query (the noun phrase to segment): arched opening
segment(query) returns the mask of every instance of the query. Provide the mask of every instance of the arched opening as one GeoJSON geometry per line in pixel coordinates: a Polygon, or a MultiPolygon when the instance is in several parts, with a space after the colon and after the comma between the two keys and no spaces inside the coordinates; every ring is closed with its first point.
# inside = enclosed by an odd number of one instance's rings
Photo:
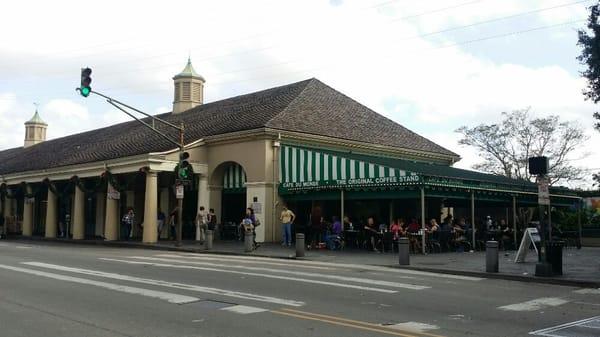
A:
{"type": "Polygon", "coordinates": [[[211,193],[212,205],[222,226],[220,235],[222,239],[237,239],[237,225],[241,220],[247,207],[246,190],[246,173],[243,167],[239,163],[233,162],[225,162],[216,167],[211,177],[211,193]]]}

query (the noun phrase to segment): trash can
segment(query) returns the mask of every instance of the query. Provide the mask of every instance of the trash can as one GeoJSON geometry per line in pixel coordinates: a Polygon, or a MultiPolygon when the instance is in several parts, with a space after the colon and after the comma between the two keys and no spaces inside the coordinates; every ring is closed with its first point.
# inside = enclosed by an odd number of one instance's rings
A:
{"type": "Polygon", "coordinates": [[[562,254],[564,243],[564,241],[560,240],[555,240],[553,241],[547,242],[546,247],[546,258],[547,262],[551,264],[553,273],[555,275],[563,275],[562,262],[562,254]]]}

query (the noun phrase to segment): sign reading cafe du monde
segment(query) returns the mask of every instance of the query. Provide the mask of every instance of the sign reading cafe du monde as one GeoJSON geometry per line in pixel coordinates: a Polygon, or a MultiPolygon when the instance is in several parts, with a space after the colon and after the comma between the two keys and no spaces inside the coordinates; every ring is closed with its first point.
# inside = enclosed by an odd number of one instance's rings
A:
{"type": "Polygon", "coordinates": [[[281,183],[283,188],[308,188],[325,187],[329,186],[334,187],[341,187],[345,186],[349,187],[360,186],[373,186],[388,185],[401,184],[416,183],[420,181],[420,177],[417,175],[409,175],[405,176],[397,176],[374,178],[340,179],[336,180],[318,181],[290,182],[281,183]]]}

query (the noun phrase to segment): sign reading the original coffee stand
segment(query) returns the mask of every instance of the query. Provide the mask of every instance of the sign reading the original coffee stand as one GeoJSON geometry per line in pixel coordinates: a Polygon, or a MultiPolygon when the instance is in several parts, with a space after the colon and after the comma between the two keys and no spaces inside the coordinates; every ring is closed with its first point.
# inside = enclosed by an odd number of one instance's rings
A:
{"type": "Polygon", "coordinates": [[[421,176],[400,169],[345,157],[341,155],[289,146],[282,146],[280,160],[280,189],[290,191],[297,191],[317,189],[376,187],[410,185],[421,182],[421,176]]]}

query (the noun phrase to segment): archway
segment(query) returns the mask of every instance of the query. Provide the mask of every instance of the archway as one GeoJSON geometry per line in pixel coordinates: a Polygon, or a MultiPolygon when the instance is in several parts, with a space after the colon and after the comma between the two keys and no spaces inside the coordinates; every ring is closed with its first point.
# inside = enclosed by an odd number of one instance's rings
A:
{"type": "Polygon", "coordinates": [[[210,176],[211,198],[211,207],[215,209],[218,219],[221,224],[221,239],[237,239],[237,225],[241,220],[244,215],[245,209],[247,207],[246,186],[246,173],[243,167],[239,163],[230,161],[219,164],[210,176]]]}

